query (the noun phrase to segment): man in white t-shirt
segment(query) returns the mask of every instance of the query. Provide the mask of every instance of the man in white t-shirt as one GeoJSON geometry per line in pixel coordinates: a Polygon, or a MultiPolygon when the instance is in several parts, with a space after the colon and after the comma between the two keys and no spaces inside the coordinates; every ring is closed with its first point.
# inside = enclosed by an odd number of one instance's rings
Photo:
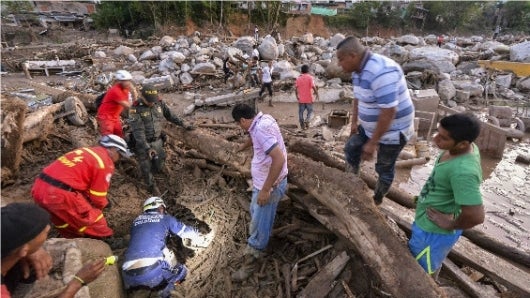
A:
{"type": "Polygon", "coordinates": [[[261,89],[259,93],[260,99],[266,88],[268,90],[269,94],[269,100],[268,105],[273,108],[272,99],[273,94],[272,87],[272,82],[273,60],[269,60],[269,61],[266,66],[263,67],[258,70],[262,78],[262,84],[261,89]]]}

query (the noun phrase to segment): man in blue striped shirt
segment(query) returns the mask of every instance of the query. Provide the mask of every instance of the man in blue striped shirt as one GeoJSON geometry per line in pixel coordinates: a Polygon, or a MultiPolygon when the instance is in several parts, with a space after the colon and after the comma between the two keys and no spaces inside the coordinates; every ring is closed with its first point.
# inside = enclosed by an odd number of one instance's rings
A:
{"type": "Polygon", "coordinates": [[[369,52],[356,37],[347,37],[337,47],[337,53],[338,63],[345,72],[352,72],[352,81],[354,88],[354,99],[352,103],[352,118],[350,138],[345,146],[345,156],[355,174],[359,174],[361,160],[371,160],[377,150],[377,161],[375,167],[379,177],[374,192],[374,201],[376,205],[381,204],[393,181],[395,173],[395,162],[400,152],[413,134],[414,108],[401,67],[393,60],[384,56],[369,52]]]}

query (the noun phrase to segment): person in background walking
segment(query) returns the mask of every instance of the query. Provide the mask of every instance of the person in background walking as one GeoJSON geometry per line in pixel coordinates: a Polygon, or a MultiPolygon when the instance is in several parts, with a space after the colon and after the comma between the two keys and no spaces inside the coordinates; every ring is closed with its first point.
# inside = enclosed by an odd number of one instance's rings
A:
{"type": "Polygon", "coordinates": [[[442,43],[443,45],[444,39],[443,35],[439,34],[441,35],[438,35],[437,39],[437,43],[438,47],[441,47],[442,43]]]}
{"type": "Polygon", "coordinates": [[[297,100],[299,104],[298,108],[299,121],[301,129],[307,129],[309,126],[309,121],[311,118],[313,111],[313,99],[319,100],[318,88],[315,84],[314,79],[309,73],[309,66],[304,64],[301,68],[301,74],[296,80],[296,85],[295,92],[297,100]],[[307,109],[307,116],[304,120],[304,113],[307,109]]]}
{"type": "Polygon", "coordinates": [[[258,42],[259,38],[259,29],[257,25],[255,25],[254,30],[254,37],[256,42],[258,42]]]}
{"type": "Polygon", "coordinates": [[[482,170],[479,149],[474,143],[480,132],[481,122],[474,116],[465,112],[444,117],[439,123],[438,132],[433,139],[434,144],[442,151],[436,161],[431,174],[417,198],[415,217],[409,242],[409,248],[412,254],[428,274],[436,275],[447,255],[458,240],[464,229],[469,229],[483,222],[485,215],[480,188],[482,181],[482,170]]]}
{"type": "Polygon", "coordinates": [[[344,149],[346,158],[354,174],[359,175],[361,160],[371,160],[377,150],[377,161],[374,167],[379,176],[375,187],[373,200],[376,205],[381,204],[394,179],[395,171],[395,163],[400,152],[414,133],[413,125],[415,112],[404,75],[400,65],[390,58],[371,52],[363,46],[356,37],[347,37],[337,47],[337,55],[338,63],[345,72],[352,72],[352,78],[354,97],[352,104],[352,117],[350,138],[347,142],[344,149]]]}
{"type": "Polygon", "coordinates": [[[259,69],[259,73],[261,74],[262,80],[262,85],[261,89],[259,93],[259,97],[261,98],[265,90],[266,89],[267,89],[269,94],[269,98],[268,105],[273,108],[272,99],[273,94],[272,85],[272,78],[273,64],[273,60],[269,60],[267,64],[267,65],[262,68],[259,69]]]}

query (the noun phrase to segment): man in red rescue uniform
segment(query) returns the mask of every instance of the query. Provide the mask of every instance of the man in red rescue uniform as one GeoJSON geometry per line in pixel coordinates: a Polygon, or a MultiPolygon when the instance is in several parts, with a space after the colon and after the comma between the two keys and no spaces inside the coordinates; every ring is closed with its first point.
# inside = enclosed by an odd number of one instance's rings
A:
{"type": "Polygon", "coordinates": [[[99,146],[79,148],[65,154],[47,166],[37,178],[32,189],[32,195],[35,202],[51,214],[51,220],[63,237],[68,238],[82,237],[101,238],[113,235],[113,230],[108,226],[101,210],[108,205],[107,194],[110,184],[110,179],[115,170],[114,163],[118,161],[121,156],[128,157],[132,155],[127,147],[126,143],[122,138],[111,134],[102,137],[99,142],[99,146]]]}
{"type": "Polygon", "coordinates": [[[102,136],[112,134],[116,135],[123,138],[123,131],[121,123],[120,115],[125,108],[128,109],[133,101],[135,100],[136,94],[134,87],[131,81],[133,76],[126,70],[118,70],[114,76],[116,81],[116,83],[107,91],[97,112],[97,119],[100,133],[102,136]],[[131,97],[130,92],[134,95],[131,97]]]}

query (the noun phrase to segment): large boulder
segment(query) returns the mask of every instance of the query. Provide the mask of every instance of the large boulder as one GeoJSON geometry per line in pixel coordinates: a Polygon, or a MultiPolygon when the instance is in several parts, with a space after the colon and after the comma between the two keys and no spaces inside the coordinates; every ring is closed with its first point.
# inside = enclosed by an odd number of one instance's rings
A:
{"type": "Polygon", "coordinates": [[[187,48],[189,47],[189,43],[187,38],[185,37],[180,37],[176,40],[174,48],[177,50],[183,48],[187,48]]]}
{"type": "Polygon", "coordinates": [[[160,39],[159,44],[162,48],[167,49],[168,49],[174,46],[176,42],[176,41],[173,37],[169,36],[165,35],[167,36],[164,36],[160,39]]]}
{"type": "Polygon", "coordinates": [[[420,39],[417,37],[413,35],[405,35],[398,38],[397,39],[397,43],[401,44],[402,45],[413,45],[415,46],[419,44],[420,43],[420,39]]]}
{"type": "Polygon", "coordinates": [[[150,60],[154,60],[158,58],[159,56],[159,55],[154,53],[153,51],[149,49],[142,53],[140,57],[139,56],[139,61],[150,60]]]}
{"type": "Polygon", "coordinates": [[[459,59],[459,55],[453,51],[437,47],[427,46],[428,47],[413,48],[409,53],[409,59],[412,61],[425,59],[431,61],[436,61],[445,60],[450,62],[454,65],[458,64],[459,59]]]}
{"type": "Polygon", "coordinates": [[[409,57],[409,53],[405,48],[395,44],[390,44],[383,46],[379,52],[381,54],[391,58],[397,62],[397,63],[401,64],[405,63],[408,59],[409,57]]]}
{"type": "Polygon", "coordinates": [[[263,60],[274,60],[278,58],[279,54],[278,47],[274,38],[269,35],[264,38],[263,38],[261,43],[258,48],[258,50],[260,54],[260,58],[263,60]]]}
{"type": "Polygon", "coordinates": [[[481,97],[484,92],[484,87],[479,83],[474,81],[464,80],[454,80],[453,83],[456,89],[469,92],[469,95],[472,96],[481,97]]]}
{"type": "Polygon", "coordinates": [[[432,72],[438,73],[441,71],[440,70],[436,64],[432,61],[423,59],[424,60],[418,60],[406,62],[406,63],[402,65],[403,71],[406,73],[414,71],[424,72],[424,71],[428,70],[432,72]]]}
{"type": "Polygon", "coordinates": [[[304,44],[313,44],[314,42],[314,38],[312,33],[307,33],[303,35],[299,38],[299,41],[304,44]]]}
{"type": "Polygon", "coordinates": [[[530,62],[530,41],[526,41],[521,43],[517,44],[511,46],[510,51],[510,59],[511,61],[522,62],[530,62]]]}
{"type": "Polygon", "coordinates": [[[516,86],[519,90],[528,92],[529,90],[530,92],[530,77],[525,77],[527,78],[523,78],[517,81],[516,86]]]}
{"type": "Polygon", "coordinates": [[[442,101],[446,102],[451,99],[455,97],[456,93],[456,89],[453,84],[451,80],[447,79],[444,79],[438,83],[438,89],[437,91],[439,96],[442,101]]]}
{"type": "Polygon", "coordinates": [[[253,47],[255,43],[253,37],[247,36],[243,36],[239,38],[238,38],[234,44],[234,48],[235,47],[241,50],[242,52],[247,54],[250,55],[253,49],[253,47]]]}
{"type": "Polygon", "coordinates": [[[120,46],[116,48],[113,52],[114,55],[117,56],[123,56],[127,57],[130,54],[134,54],[134,49],[131,48],[126,46],[120,45],[120,46]]]}
{"type": "Polygon", "coordinates": [[[192,83],[193,81],[193,77],[187,72],[182,72],[179,78],[180,82],[184,85],[188,85],[192,83]]]}
{"type": "Polygon", "coordinates": [[[338,33],[331,37],[331,38],[329,42],[329,46],[333,48],[336,48],[339,43],[346,38],[345,37],[343,34],[339,33],[338,33]]]}
{"type": "Polygon", "coordinates": [[[338,66],[338,61],[336,57],[333,57],[331,61],[327,67],[326,68],[326,77],[331,79],[332,78],[341,78],[343,81],[347,82],[351,81],[351,73],[347,73],[343,71],[342,67],[338,66]]]}
{"type": "Polygon", "coordinates": [[[168,74],[178,68],[174,61],[169,58],[167,58],[165,59],[160,61],[158,69],[162,74],[168,74]]]}
{"type": "Polygon", "coordinates": [[[204,63],[199,63],[194,66],[192,72],[201,73],[215,73],[216,68],[214,64],[209,62],[202,62],[204,63]]]}

